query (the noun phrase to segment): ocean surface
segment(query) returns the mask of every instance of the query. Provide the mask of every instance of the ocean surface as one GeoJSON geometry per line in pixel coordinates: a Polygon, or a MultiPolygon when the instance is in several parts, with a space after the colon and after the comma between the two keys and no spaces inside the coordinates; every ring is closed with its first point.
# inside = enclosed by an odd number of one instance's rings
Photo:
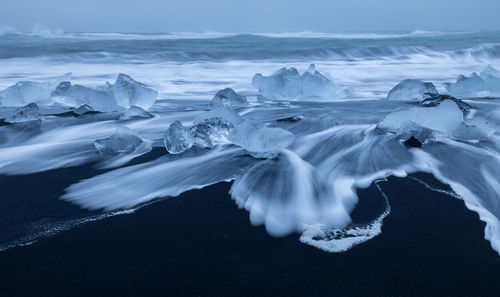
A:
{"type": "MultiPolygon", "coordinates": [[[[491,86],[468,84],[450,88],[459,75],[474,77],[472,73],[481,73],[482,78],[500,68],[500,32],[437,32],[416,31],[385,33],[222,33],[218,32],[151,34],[122,33],[4,32],[0,34],[0,91],[22,81],[39,82],[52,89],[64,80],[105,92],[121,72],[159,92],[157,100],[150,108],[151,118],[122,119],[123,108],[82,116],[61,116],[76,106],[67,106],[51,99],[38,103],[42,117],[35,122],[0,125],[0,182],[2,207],[0,211],[0,253],[34,244],[41,239],[113,217],[132,214],[144,208],[153,209],[161,199],[223,182],[233,181],[229,193],[237,207],[247,210],[252,225],[263,226],[271,237],[297,235],[296,242],[317,248],[323,253],[347,253],[383,234],[384,220],[391,216],[391,196],[382,185],[389,176],[406,177],[414,182],[408,187],[419,187],[452,199],[458,199],[486,225],[476,236],[485,238],[496,255],[500,250],[500,95],[494,92],[500,78],[491,77],[491,86]],[[209,102],[220,89],[231,88],[248,98],[248,105],[233,108],[237,118],[231,139],[209,148],[195,146],[179,154],[166,153],[163,136],[174,120],[188,127],[194,126],[211,112],[209,102]],[[263,92],[251,82],[256,73],[269,76],[284,67],[297,69],[298,73],[315,73],[332,82],[336,91],[316,100],[262,98],[263,92]],[[386,100],[389,91],[404,79],[416,79],[433,83],[440,94],[451,94],[469,107],[462,111],[450,99],[434,107],[419,107],[419,100],[386,100]],[[125,125],[143,144],[130,151],[108,154],[98,153],[94,141],[115,135],[125,125]],[[423,142],[422,148],[408,148],[403,142],[413,134],[423,142]],[[370,207],[361,208],[359,193],[371,188],[370,207]],[[430,174],[436,179],[430,182],[413,175],[418,172],[430,174]],[[430,110],[429,116],[421,116],[420,110],[430,110]],[[22,184],[15,181],[24,179],[30,183],[22,184]]],[[[31,94],[22,104],[0,103],[0,119],[6,119],[35,95],[31,94]]]]}

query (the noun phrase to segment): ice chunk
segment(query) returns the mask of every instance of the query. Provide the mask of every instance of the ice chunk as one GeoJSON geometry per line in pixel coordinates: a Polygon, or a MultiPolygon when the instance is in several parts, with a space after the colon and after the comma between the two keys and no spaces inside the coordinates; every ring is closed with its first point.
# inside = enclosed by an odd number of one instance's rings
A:
{"type": "Polygon", "coordinates": [[[229,140],[234,144],[244,148],[255,157],[261,158],[268,158],[276,156],[280,150],[290,145],[294,139],[294,134],[282,128],[270,128],[262,125],[245,122],[234,127],[229,136],[229,140]]]}
{"type": "Polygon", "coordinates": [[[390,91],[387,96],[387,100],[422,100],[426,94],[438,94],[438,93],[434,85],[430,82],[423,82],[419,80],[415,79],[405,79],[399,83],[392,89],[390,91]]]}
{"type": "Polygon", "coordinates": [[[35,103],[43,105],[52,103],[51,98],[51,93],[63,79],[69,79],[72,73],[68,73],[55,80],[57,81],[47,82],[20,81],[4,90],[1,95],[2,95],[3,99],[1,99],[2,105],[7,106],[23,106],[30,103],[35,103]]]}
{"type": "Polygon", "coordinates": [[[12,123],[16,123],[34,121],[40,120],[40,112],[38,107],[36,103],[31,103],[23,107],[19,108],[18,108],[12,116],[5,120],[5,122],[12,123]]]}
{"type": "Polygon", "coordinates": [[[128,120],[142,118],[152,118],[153,116],[152,114],[138,106],[131,106],[128,110],[121,114],[119,117],[120,120],[128,120]]]}
{"type": "Polygon", "coordinates": [[[61,82],[51,94],[54,101],[69,106],[78,107],[82,105],[89,105],[96,111],[106,112],[118,110],[115,98],[112,93],[94,89],[81,85],[73,85],[68,81],[64,82],[61,82]]]}
{"type": "Polygon", "coordinates": [[[426,94],[424,100],[419,103],[423,106],[430,107],[434,107],[439,105],[439,104],[445,100],[450,100],[455,102],[462,111],[465,114],[469,112],[471,107],[470,105],[463,101],[454,97],[448,95],[430,94],[426,94]]]}
{"type": "Polygon", "coordinates": [[[244,96],[239,94],[232,89],[230,88],[225,88],[225,89],[218,91],[214,97],[213,98],[210,104],[212,106],[224,106],[233,107],[244,106],[248,105],[247,98],[244,96]]]}
{"type": "Polygon", "coordinates": [[[335,99],[337,96],[337,89],[333,82],[319,72],[315,70],[315,65],[311,64],[306,72],[303,73],[301,77],[301,85],[299,95],[300,100],[312,100],[331,99],[335,99]]]}
{"type": "Polygon", "coordinates": [[[116,99],[117,104],[122,107],[129,108],[132,106],[137,106],[144,109],[148,109],[153,105],[157,98],[158,92],[152,89],[141,83],[136,81],[129,76],[124,74],[120,73],[116,80],[116,81],[112,88],[112,91],[116,99]]]}
{"type": "Polygon", "coordinates": [[[253,78],[252,83],[259,91],[259,95],[261,99],[284,100],[314,100],[333,99],[339,96],[337,90],[333,82],[316,70],[314,64],[311,64],[308,69],[301,76],[296,68],[282,68],[270,76],[266,77],[258,73],[253,78]]]}
{"type": "Polygon", "coordinates": [[[479,74],[474,72],[468,77],[463,75],[459,75],[455,83],[449,83],[445,84],[448,93],[453,96],[461,98],[481,97],[496,96],[500,96],[500,72],[490,65],[479,74]]]}
{"type": "Polygon", "coordinates": [[[228,143],[228,137],[230,133],[234,126],[231,122],[219,117],[215,117],[206,120],[198,124],[193,126],[190,130],[195,140],[195,144],[204,147],[213,148],[216,144],[223,143],[228,143]]]}
{"type": "Polygon", "coordinates": [[[164,136],[164,143],[167,151],[171,154],[179,154],[192,147],[194,143],[194,138],[188,128],[184,127],[180,121],[174,121],[170,126],[166,132],[164,136]]]}
{"type": "MultiPolygon", "coordinates": [[[[132,130],[124,126],[117,126],[115,134],[114,134],[109,137],[95,140],[94,144],[97,150],[101,153],[109,154],[124,153],[132,152],[145,144],[144,140],[140,137],[135,134],[132,130]]],[[[145,145],[151,147],[151,144],[149,142],[145,145]]]]}
{"type": "Polygon", "coordinates": [[[455,102],[448,100],[444,100],[439,106],[427,108],[413,108],[392,113],[385,117],[377,126],[378,128],[395,132],[399,134],[414,129],[425,128],[446,133],[452,135],[460,127],[463,122],[463,114],[455,102]]]}
{"type": "Polygon", "coordinates": [[[193,120],[193,124],[198,124],[203,122],[208,119],[215,118],[217,117],[222,118],[230,122],[234,125],[237,125],[243,122],[244,120],[237,112],[228,107],[224,106],[216,106],[218,107],[214,107],[210,110],[199,115],[193,120]]]}

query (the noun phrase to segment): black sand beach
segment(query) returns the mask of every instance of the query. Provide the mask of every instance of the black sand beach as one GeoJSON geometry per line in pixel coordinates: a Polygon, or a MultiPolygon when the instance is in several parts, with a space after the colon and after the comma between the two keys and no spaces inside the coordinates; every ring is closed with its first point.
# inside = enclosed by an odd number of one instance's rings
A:
{"type": "MultiPolygon", "coordinates": [[[[33,245],[14,248],[0,253],[0,296],[500,296],[500,258],[483,237],[484,223],[480,222],[476,214],[466,209],[462,201],[427,189],[410,179],[393,178],[379,184],[389,197],[393,212],[384,220],[383,234],[344,253],[330,254],[300,243],[297,235],[280,238],[270,237],[262,227],[251,227],[246,210],[238,210],[228,193],[231,183],[220,183],[204,189],[187,192],[175,198],[166,199],[145,207],[130,215],[123,215],[85,224],[77,228],[40,240],[33,245]]],[[[28,175],[21,177],[5,177],[0,186],[21,189],[23,184],[33,189],[39,186],[41,195],[54,194],[45,203],[66,203],[55,200],[59,190],[52,189],[43,181],[28,175]]],[[[66,169],[67,183],[76,178],[83,178],[88,167],[78,169],[66,169]]],[[[360,191],[361,202],[380,193],[373,187],[360,191]]],[[[36,199],[21,192],[11,192],[8,199],[36,199]]],[[[426,174],[417,176],[438,187],[443,187],[426,174]]],[[[77,208],[68,204],[68,212],[79,212],[77,208]]]]}

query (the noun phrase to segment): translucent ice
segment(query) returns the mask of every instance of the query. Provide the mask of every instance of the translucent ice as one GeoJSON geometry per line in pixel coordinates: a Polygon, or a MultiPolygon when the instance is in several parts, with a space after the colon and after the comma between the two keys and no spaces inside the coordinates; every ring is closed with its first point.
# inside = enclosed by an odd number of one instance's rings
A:
{"type": "Polygon", "coordinates": [[[248,105],[247,98],[244,96],[239,94],[232,89],[230,88],[225,88],[225,89],[218,91],[214,97],[213,98],[210,104],[212,106],[226,106],[233,107],[244,106],[248,105]]]}
{"type": "Polygon", "coordinates": [[[23,106],[29,103],[35,103],[43,105],[52,103],[51,98],[51,93],[57,86],[62,80],[67,79],[72,75],[69,73],[62,76],[58,79],[54,81],[50,82],[21,81],[5,89],[1,94],[3,98],[2,100],[2,105],[7,106],[23,106]]]}
{"type": "Polygon", "coordinates": [[[112,93],[94,89],[81,85],[73,85],[67,81],[65,82],[61,82],[51,94],[54,101],[69,106],[78,107],[85,104],[91,106],[95,110],[105,112],[114,111],[118,108],[114,97],[112,93]]]}
{"type": "Polygon", "coordinates": [[[316,70],[314,64],[311,64],[308,69],[301,76],[296,68],[282,68],[270,76],[266,77],[258,73],[253,78],[252,83],[259,91],[260,96],[272,100],[312,100],[335,99],[338,95],[334,83],[316,70]]]}
{"type": "MultiPolygon", "coordinates": [[[[124,126],[117,126],[115,134],[114,134],[109,137],[95,140],[94,144],[96,148],[99,152],[107,154],[126,153],[131,152],[135,150],[144,145],[144,140],[140,137],[135,134],[132,130],[124,126]]],[[[150,148],[152,144],[148,143],[145,146],[150,148]]]]}
{"type": "Polygon", "coordinates": [[[271,128],[263,125],[250,123],[248,121],[234,127],[229,136],[229,140],[234,144],[244,148],[255,157],[264,158],[274,157],[280,150],[290,145],[294,139],[294,134],[282,128],[271,128]]]}
{"type": "Polygon", "coordinates": [[[17,123],[24,122],[35,121],[40,119],[40,112],[38,107],[36,103],[31,103],[23,107],[17,109],[13,115],[7,119],[5,121],[9,123],[17,123]]]}
{"type": "Polygon", "coordinates": [[[425,129],[442,132],[449,135],[453,135],[457,132],[459,128],[463,127],[463,113],[454,101],[448,100],[444,100],[441,104],[435,107],[424,108],[424,107],[411,108],[406,110],[398,111],[392,113],[385,117],[377,126],[380,129],[392,131],[407,137],[406,133],[415,134],[417,138],[424,136],[417,134],[420,132],[425,132],[425,129]]]}
{"type": "Polygon", "coordinates": [[[301,77],[301,86],[299,96],[300,100],[312,100],[331,99],[335,99],[337,96],[337,89],[333,82],[319,72],[315,70],[315,65],[311,64],[306,72],[303,73],[301,77]]]}
{"type": "Polygon", "coordinates": [[[128,75],[120,73],[116,80],[115,84],[112,87],[112,91],[118,105],[127,108],[129,108],[134,105],[144,109],[148,109],[153,105],[156,100],[158,93],[154,90],[141,83],[136,81],[128,75]]]}
{"type": "Polygon", "coordinates": [[[141,118],[152,118],[153,116],[152,114],[138,106],[131,106],[128,110],[119,115],[119,119],[122,120],[127,120],[141,118]]]}
{"type": "Polygon", "coordinates": [[[491,66],[487,66],[479,75],[474,72],[468,77],[463,75],[459,75],[455,83],[449,83],[445,84],[448,94],[461,98],[500,96],[500,72],[491,66]]]}
{"type": "Polygon", "coordinates": [[[216,118],[211,118],[193,126],[190,130],[195,140],[195,144],[199,146],[211,148],[215,145],[219,143],[228,143],[228,137],[231,130],[234,126],[231,122],[219,117],[214,117],[216,118]]]}
{"type": "Polygon", "coordinates": [[[171,154],[179,154],[192,147],[194,143],[194,138],[188,128],[184,127],[180,121],[174,121],[170,126],[164,135],[164,144],[167,151],[171,154]]]}
{"type": "Polygon", "coordinates": [[[438,93],[434,85],[430,82],[423,82],[419,80],[413,79],[405,79],[399,83],[392,89],[390,91],[387,96],[387,100],[420,100],[424,99],[425,94],[438,94],[438,93]]]}

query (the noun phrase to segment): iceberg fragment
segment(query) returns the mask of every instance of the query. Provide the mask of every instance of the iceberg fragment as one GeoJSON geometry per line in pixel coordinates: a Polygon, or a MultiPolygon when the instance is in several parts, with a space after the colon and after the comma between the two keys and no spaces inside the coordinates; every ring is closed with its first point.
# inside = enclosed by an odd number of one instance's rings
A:
{"type": "Polygon", "coordinates": [[[210,103],[210,106],[221,106],[236,107],[249,105],[246,96],[241,95],[234,91],[233,89],[229,88],[225,88],[225,89],[218,91],[210,103]]]}
{"type": "Polygon", "coordinates": [[[474,72],[468,77],[463,75],[459,75],[455,83],[446,83],[445,86],[448,94],[460,98],[485,97],[491,96],[496,97],[500,96],[500,71],[497,70],[490,65],[479,74],[474,72]]]}
{"type": "Polygon", "coordinates": [[[121,114],[120,113],[119,119],[122,120],[128,120],[142,118],[152,118],[153,116],[152,114],[138,106],[131,106],[130,108],[121,114]]]}
{"type": "Polygon", "coordinates": [[[106,112],[118,110],[115,99],[112,93],[94,89],[81,85],[73,85],[68,81],[64,82],[61,82],[51,94],[54,101],[64,105],[76,107],[83,105],[91,106],[96,111],[106,112]]]}
{"type": "Polygon", "coordinates": [[[280,150],[290,145],[293,141],[295,137],[293,133],[281,128],[272,128],[257,124],[251,123],[248,121],[234,127],[229,135],[229,139],[232,143],[245,149],[253,156],[257,158],[270,158],[276,156],[280,150]]]}
{"type": "Polygon", "coordinates": [[[109,137],[101,139],[98,139],[94,141],[95,148],[101,153],[108,154],[127,153],[136,150],[141,147],[145,147],[149,151],[151,147],[151,142],[145,142],[142,138],[137,135],[130,129],[124,126],[117,126],[115,134],[114,134],[109,137]]]}
{"type": "Polygon", "coordinates": [[[23,106],[30,103],[35,103],[43,105],[48,105],[52,103],[51,98],[51,93],[57,86],[61,81],[69,79],[72,73],[67,73],[56,80],[51,82],[20,81],[13,85],[5,89],[1,94],[3,98],[1,100],[3,106],[23,106]]]}
{"type": "Polygon", "coordinates": [[[301,76],[296,68],[282,68],[270,76],[264,76],[258,72],[253,78],[252,81],[253,86],[258,89],[261,100],[267,99],[276,100],[317,100],[334,99],[338,97],[338,92],[334,83],[329,79],[316,70],[314,64],[311,64],[308,69],[301,76]]]}
{"type": "Polygon", "coordinates": [[[194,138],[188,128],[184,127],[180,121],[174,121],[170,126],[164,135],[164,144],[167,151],[171,154],[179,154],[192,147],[194,143],[194,138]]]}
{"type": "Polygon", "coordinates": [[[405,79],[399,83],[392,89],[389,92],[387,96],[387,100],[423,100],[426,94],[433,94],[437,95],[438,93],[434,85],[430,82],[422,82],[421,80],[413,79],[405,79]]]}
{"type": "Polygon", "coordinates": [[[111,88],[114,96],[118,105],[126,108],[130,108],[132,106],[137,106],[144,109],[148,109],[153,105],[157,98],[158,92],[148,87],[142,83],[136,81],[132,78],[126,74],[120,73],[117,78],[114,85],[111,88]]]}
{"type": "MultiPolygon", "coordinates": [[[[424,128],[445,133],[452,136],[456,130],[463,124],[463,114],[455,102],[448,100],[444,100],[439,106],[426,108],[420,107],[394,112],[385,117],[377,126],[377,128],[394,132],[401,134],[406,138],[410,138],[404,134],[417,130],[420,131],[424,128]]],[[[414,136],[418,138],[420,136],[414,136]]]]}
{"type": "Polygon", "coordinates": [[[17,109],[12,116],[5,120],[5,122],[10,123],[17,123],[35,121],[40,120],[40,112],[38,107],[36,103],[31,103],[23,107],[17,109]]]}
{"type": "Polygon", "coordinates": [[[215,117],[206,120],[200,123],[193,126],[190,130],[194,138],[194,144],[204,147],[211,148],[220,143],[228,143],[228,137],[231,130],[234,126],[231,122],[219,117],[215,117]]]}

